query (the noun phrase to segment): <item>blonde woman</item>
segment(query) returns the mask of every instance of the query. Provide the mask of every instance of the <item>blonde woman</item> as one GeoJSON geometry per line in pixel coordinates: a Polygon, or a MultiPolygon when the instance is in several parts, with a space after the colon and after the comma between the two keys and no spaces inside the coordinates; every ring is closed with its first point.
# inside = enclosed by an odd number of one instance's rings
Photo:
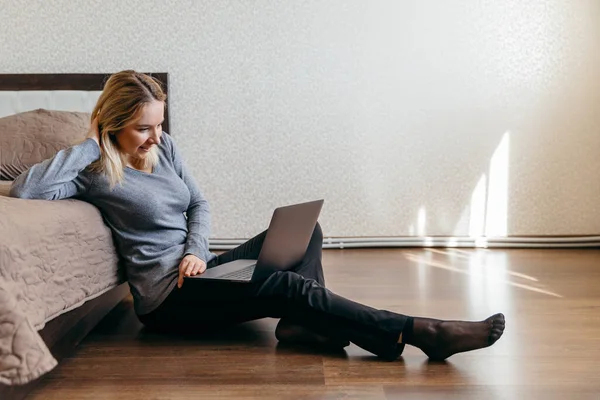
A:
{"type": "Polygon", "coordinates": [[[418,347],[430,358],[440,360],[457,353],[491,346],[502,336],[505,326],[504,315],[497,314],[478,322],[446,321],[408,316],[359,304],[335,294],[325,287],[321,259],[323,235],[318,223],[315,228],[304,258],[293,270],[275,273],[261,282],[241,285],[207,280],[183,280],[187,276],[202,274],[206,269],[237,259],[257,259],[266,231],[234,249],[218,256],[209,251],[210,218],[208,202],[187,170],[175,143],[162,129],[166,97],[158,82],[149,76],[129,70],[114,74],[107,81],[91,117],[92,123],[88,137],[81,143],[60,151],[52,158],[35,165],[16,179],[11,189],[13,197],[55,200],[75,197],[97,207],[112,232],[117,250],[124,261],[137,316],[148,327],[165,332],[200,333],[249,320],[267,317],[281,318],[275,333],[280,341],[309,343],[330,348],[343,348],[351,342],[385,359],[394,360],[401,354],[406,343],[418,347]]]}

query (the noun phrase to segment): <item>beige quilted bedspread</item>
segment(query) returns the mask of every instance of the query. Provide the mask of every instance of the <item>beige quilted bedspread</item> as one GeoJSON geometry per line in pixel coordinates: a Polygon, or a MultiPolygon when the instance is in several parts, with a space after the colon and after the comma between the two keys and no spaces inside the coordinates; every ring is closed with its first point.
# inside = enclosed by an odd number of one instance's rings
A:
{"type": "Polygon", "coordinates": [[[37,332],[44,327],[46,322],[100,295],[125,281],[123,272],[118,268],[118,260],[109,229],[104,224],[98,210],[90,204],[76,200],[45,201],[41,200],[25,200],[6,197],[9,182],[0,182],[0,383],[11,385],[27,383],[55,367],[56,361],[37,332]]]}

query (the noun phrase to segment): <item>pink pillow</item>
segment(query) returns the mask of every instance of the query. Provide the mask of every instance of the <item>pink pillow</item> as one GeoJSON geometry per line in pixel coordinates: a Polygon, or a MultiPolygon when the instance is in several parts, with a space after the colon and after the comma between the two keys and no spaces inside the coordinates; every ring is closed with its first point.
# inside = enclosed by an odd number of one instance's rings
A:
{"type": "Polygon", "coordinates": [[[90,125],[90,113],[38,109],[33,111],[29,111],[0,118],[0,180],[12,180],[35,164],[52,157],[60,150],[84,140],[90,125]]]}

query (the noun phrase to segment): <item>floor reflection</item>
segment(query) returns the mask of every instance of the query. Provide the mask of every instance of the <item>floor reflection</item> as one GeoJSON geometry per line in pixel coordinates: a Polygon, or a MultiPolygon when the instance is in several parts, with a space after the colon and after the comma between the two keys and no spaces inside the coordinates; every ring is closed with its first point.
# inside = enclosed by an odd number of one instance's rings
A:
{"type": "Polygon", "coordinates": [[[508,271],[506,267],[507,263],[505,258],[507,254],[503,253],[486,252],[478,251],[474,252],[468,257],[462,256],[461,253],[451,254],[445,254],[450,260],[439,261],[432,258],[430,253],[443,253],[438,250],[429,250],[426,254],[409,253],[405,253],[405,256],[408,260],[417,264],[419,268],[419,274],[425,276],[425,271],[421,271],[424,265],[437,268],[468,275],[472,278],[470,290],[476,291],[481,289],[484,290],[498,292],[500,285],[498,284],[503,284],[554,297],[562,298],[563,296],[555,292],[531,285],[510,280],[511,277],[527,280],[535,282],[539,282],[537,278],[516,272],[508,271]],[[461,258],[469,260],[466,269],[460,262],[447,262],[452,260],[452,258],[461,258]],[[484,287],[478,286],[482,278],[486,283],[484,287]]]}

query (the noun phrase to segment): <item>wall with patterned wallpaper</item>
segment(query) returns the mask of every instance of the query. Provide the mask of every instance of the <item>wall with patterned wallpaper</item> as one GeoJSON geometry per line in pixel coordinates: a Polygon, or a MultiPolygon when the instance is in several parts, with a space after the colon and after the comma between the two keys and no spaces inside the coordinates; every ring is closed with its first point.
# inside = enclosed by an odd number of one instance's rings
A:
{"type": "Polygon", "coordinates": [[[274,206],[325,197],[321,220],[326,236],[430,236],[578,235],[600,234],[600,3],[594,0],[563,1],[371,1],[141,1],[0,1],[0,71],[5,73],[62,72],[111,72],[127,68],[170,73],[171,132],[212,207],[213,238],[247,238],[265,229],[274,206]]]}

